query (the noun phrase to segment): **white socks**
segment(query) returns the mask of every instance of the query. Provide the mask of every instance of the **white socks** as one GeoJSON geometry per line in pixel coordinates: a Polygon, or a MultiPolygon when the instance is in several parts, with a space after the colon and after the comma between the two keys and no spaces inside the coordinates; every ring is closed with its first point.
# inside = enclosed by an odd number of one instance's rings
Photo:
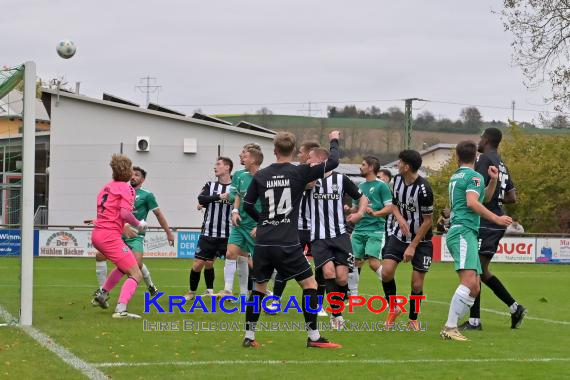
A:
{"type": "Polygon", "coordinates": [[[380,266],[376,272],[377,275],[381,283],[383,281],[382,274],[382,268],[383,268],[381,264],[380,266]]]}
{"type": "Polygon", "coordinates": [[[509,310],[511,314],[515,313],[516,312],[518,307],[518,303],[516,302],[515,302],[513,304],[509,306],[509,310]]]}
{"type": "Polygon", "coordinates": [[[470,292],[469,288],[464,285],[460,284],[457,288],[452,298],[448,315],[448,319],[446,323],[446,327],[451,328],[456,328],[458,325],[458,320],[469,311],[470,307],[474,304],[475,298],[470,296],[470,292]]]}
{"type": "Polygon", "coordinates": [[[99,284],[99,288],[102,289],[107,277],[107,265],[106,261],[96,261],[96,274],[97,280],[99,284]]]}
{"type": "Polygon", "coordinates": [[[149,287],[153,285],[153,284],[150,273],[148,269],[144,263],[143,264],[141,270],[143,278],[148,288],[149,287]]]}
{"type": "Polygon", "coordinates": [[[117,313],[120,313],[126,311],[127,311],[127,306],[126,304],[118,303],[115,309],[116,314],[117,313]]]}
{"type": "Polygon", "coordinates": [[[359,276],[358,269],[357,267],[354,267],[352,272],[348,274],[348,288],[350,292],[350,295],[358,295],[359,276]]]}
{"type": "Polygon", "coordinates": [[[307,329],[308,338],[312,341],[317,341],[319,338],[320,340],[320,334],[318,330],[307,329]]]}
{"type": "Polygon", "coordinates": [[[237,262],[238,277],[240,290],[240,295],[247,295],[248,293],[249,270],[248,263],[248,257],[239,256],[237,262]]]}
{"type": "Polygon", "coordinates": [[[233,290],[233,285],[236,268],[236,260],[227,259],[225,260],[224,271],[224,277],[225,285],[224,289],[232,294],[233,290]]]}

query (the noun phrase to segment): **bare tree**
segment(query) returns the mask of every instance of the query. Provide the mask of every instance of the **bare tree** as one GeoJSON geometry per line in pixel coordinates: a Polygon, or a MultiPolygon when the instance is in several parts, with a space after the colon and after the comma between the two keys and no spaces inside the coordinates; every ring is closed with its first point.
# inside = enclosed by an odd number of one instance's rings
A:
{"type": "Polygon", "coordinates": [[[525,79],[524,83],[528,87],[536,87],[548,81],[551,87],[551,97],[545,99],[554,103],[556,109],[560,110],[570,107],[570,50],[568,45],[570,41],[570,0],[504,0],[504,8],[500,13],[505,29],[513,33],[514,39],[512,45],[514,49],[513,62],[521,67],[525,79]]]}

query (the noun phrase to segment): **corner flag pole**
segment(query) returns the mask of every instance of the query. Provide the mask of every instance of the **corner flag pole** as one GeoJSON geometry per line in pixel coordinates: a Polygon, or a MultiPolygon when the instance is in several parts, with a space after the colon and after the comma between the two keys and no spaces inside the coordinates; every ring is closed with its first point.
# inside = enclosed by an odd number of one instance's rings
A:
{"type": "Polygon", "coordinates": [[[36,91],[36,66],[34,62],[29,61],[24,64],[24,90],[23,129],[23,147],[22,192],[21,227],[21,288],[20,311],[20,324],[24,326],[28,326],[32,325],[33,290],[33,269],[34,225],[34,182],[35,160],[35,131],[36,117],[35,113],[36,91]]]}

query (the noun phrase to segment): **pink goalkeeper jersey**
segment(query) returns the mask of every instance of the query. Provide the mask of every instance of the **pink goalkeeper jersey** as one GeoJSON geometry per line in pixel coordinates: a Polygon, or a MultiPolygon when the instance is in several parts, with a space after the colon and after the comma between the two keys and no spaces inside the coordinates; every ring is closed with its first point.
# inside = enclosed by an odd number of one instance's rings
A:
{"type": "Polygon", "coordinates": [[[135,191],[128,182],[111,181],[102,188],[97,197],[97,218],[94,223],[97,228],[121,235],[125,220],[121,218],[120,211],[122,207],[132,212],[135,198],[135,191]]]}

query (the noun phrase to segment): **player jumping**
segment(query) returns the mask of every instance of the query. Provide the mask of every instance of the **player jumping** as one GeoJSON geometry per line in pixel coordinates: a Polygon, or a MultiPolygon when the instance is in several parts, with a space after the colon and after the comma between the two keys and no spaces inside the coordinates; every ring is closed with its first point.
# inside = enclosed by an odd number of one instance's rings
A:
{"type": "Polygon", "coordinates": [[[125,223],[135,226],[139,232],[144,232],[148,226],[144,220],[137,220],[132,211],[135,199],[135,191],[128,182],[132,176],[132,163],[130,159],[123,155],[114,154],[110,163],[113,173],[113,180],[105,185],[97,195],[97,218],[94,223],[95,227],[92,233],[92,240],[94,247],[117,266],[107,278],[100,292],[95,299],[101,307],[106,307],[109,298],[108,294],[117,284],[124,275],[128,276],[121,289],[118,302],[112,318],[141,318],[136,314],[127,313],[127,305],[142,278],[142,274],[138,265],[137,261],[132,252],[122,239],[122,233],[125,223]]]}

